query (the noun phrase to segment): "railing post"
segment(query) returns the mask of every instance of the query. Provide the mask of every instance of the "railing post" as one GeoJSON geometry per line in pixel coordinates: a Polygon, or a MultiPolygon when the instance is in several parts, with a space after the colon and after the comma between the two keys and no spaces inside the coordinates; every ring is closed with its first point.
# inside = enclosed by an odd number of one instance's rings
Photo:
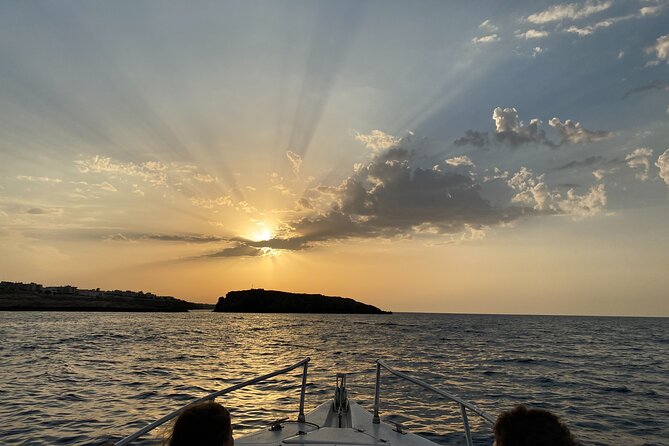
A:
{"type": "Polygon", "coordinates": [[[298,423],[304,423],[305,421],[304,407],[305,399],[305,395],[307,380],[308,360],[304,365],[302,377],[302,382],[300,400],[300,404],[298,418],[298,423]]]}
{"type": "Polygon", "coordinates": [[[376,378],[375,390],[374,407],[374,411],[372,423],[375,424],[380,424],[379,411],[379,403],[380,383],[381,365],[377,359],[376,378]]]}
{"type": "Polygon", "coordinates": [[[473,442],[472,439],[467,415],[465,406],[463,404],[459,404],[463,422],[466,442],[468,446],[473,446],[473,442]]]}

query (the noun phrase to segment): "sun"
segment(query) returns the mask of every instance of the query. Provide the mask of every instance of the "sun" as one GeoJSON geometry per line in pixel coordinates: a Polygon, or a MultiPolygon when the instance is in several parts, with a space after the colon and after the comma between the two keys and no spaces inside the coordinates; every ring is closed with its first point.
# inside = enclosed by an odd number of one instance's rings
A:
{"type": "Polygon", "coordinates": [[[269,240],[273,238],[273,234],[274,232],[272,228],[267,226],[264,222],[259,222],[256,227],[251,232],[250,239],[257,242],[269,240]]]}
{"type": "Polygon", "coordinates": [[[266,229],[258,233],[258,236],[259,240],[257,241],[263,241],[270,240],[272,237],[272,232],[269,230],[266,229]]]}

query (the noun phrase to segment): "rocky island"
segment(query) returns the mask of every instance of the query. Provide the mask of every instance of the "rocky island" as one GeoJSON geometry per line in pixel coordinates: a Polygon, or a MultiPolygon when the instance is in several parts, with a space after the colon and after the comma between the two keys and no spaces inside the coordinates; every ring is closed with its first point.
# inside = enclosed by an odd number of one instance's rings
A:
{"type": "Polygon", "coordinates": [[[98,311],[121,312],[185,312],[191,309],[201,309],[209,307],[205,304],[197,304],[169,296],[160,296],[150,293],[117,290],[107,291],[96,289],[79,289],[70,285],[49,287],[34,283],[6,282],[2,281],[0,285],[0,311],[98,311]]]}
{"type": "Polygon", "coordinates": [[[249,289],[251,290],[233,291],[229,292],[225,297],[220,297],[214,309],[215,312],[238,312],[261,313],[329,313],[358,314],[391,314],[374,306],[362,303],[349,298],[326,296],[319,294],[304,294],[262,289],[249,289]]]}

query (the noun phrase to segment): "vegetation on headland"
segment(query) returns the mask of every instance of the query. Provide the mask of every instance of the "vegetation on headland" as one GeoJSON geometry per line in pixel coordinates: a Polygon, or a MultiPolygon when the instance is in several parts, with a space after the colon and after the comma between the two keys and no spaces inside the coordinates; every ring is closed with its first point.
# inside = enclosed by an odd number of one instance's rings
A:
{"type": "Polygon", "coordinates": [[[380,314],[391,313],[370,305],[353,300],[355,299],[315,294],[304,294],[262,289],[249,289],[251,290],[233,291],[229,292],[225,297],[220,297],[214,311],[219,312],[281,313],[334,313],[357,314],[380,314]]]}
{"type": "Polygon", "coordinates": [[[193,303],[170,296],[159,296],[152,293],[116,290],[108,291],[97,289],[79,289],[70,285],[64,286],[46,287],[40,284],[32,283],[28,284],[2,281],[0,285],[0,310],[12,311],[111,311],[134,312],[185,312],[191,309],[212,309],[213,305],[193,303]]]}

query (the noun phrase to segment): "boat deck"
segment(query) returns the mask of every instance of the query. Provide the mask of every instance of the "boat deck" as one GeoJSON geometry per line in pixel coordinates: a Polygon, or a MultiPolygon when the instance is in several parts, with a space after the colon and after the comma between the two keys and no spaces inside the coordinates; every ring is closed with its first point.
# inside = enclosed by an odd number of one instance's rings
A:
{"type": "Polygon", "coordinates": [[[414,434],[398,431],[396,427],[382,422],[374,425],[372,414],[354,402],[349,403],[348,410],[340,416],[334,408],[334,403],[330,401],[322,404],[306,415],[305,422],[288,421],[280,422],[281,428],[273,430],[269,428],[235,439],[235,446],[327,445],[348,446],[435,446],[436,443],[414,434]]]}

